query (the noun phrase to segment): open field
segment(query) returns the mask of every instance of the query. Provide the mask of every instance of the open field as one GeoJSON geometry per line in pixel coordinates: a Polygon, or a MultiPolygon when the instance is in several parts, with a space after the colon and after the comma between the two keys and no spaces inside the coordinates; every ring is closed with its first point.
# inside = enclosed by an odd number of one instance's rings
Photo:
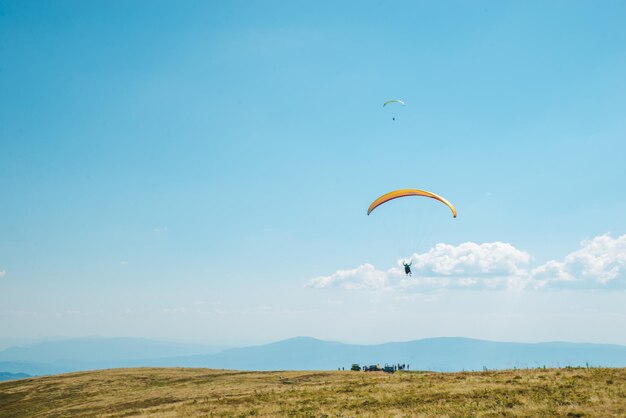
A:
{"type": "Polygon", "coordinates": [[[399,372],[395,374],[335,371],[246,372],[202,369],[145,368],[141,369],[116,369],[76,373],[4,382],[0,383],[0,417],[59,417],[63,416],[102,417],[152,416],[159,417],[190,416],[296,416],[319,417],[405,416],[467,417],[523,416],[595,417],[626,416],[626,369],[572,368],[449,373],[417,372],[399,372]]]}

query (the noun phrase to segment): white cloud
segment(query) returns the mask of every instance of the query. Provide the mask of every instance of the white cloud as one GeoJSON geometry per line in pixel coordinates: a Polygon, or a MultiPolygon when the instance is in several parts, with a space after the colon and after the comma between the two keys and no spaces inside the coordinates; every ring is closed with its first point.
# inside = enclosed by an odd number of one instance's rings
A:
{"type": "Polygon", "coordinates": [[[614,239],[607,234],[581,243],[581,248],[569,254],[561,261],[551,260],[540,266],[529,269],[530,255],[508,243],[498,242],[478,244],[470,241],[457,246],[440,243],[425,253],[411,255],[413,277],[404,276],[401,259],[396,266],[387,270],[380,270],[371,264],[364,264],[354,269],[337,271],[331,275],[314,278],[307,283],[307,287],[318,288],[340,288],[348,290],[371,289],[393,289],[406,292],[425,291],[448,288],[465,289],[530,289],[534,290],[551,289],[605,289],[626,288],[626,235],[614,239]]]}
{"type": "Polygon", "coordinates": [[[425,254],[414,254],[411,258],[414,270],[427,276],[502,276],[515,275],[520,272],[520,266],[528,263],[531,258],[528,254],[507,243],[498,242],[478,244],[471,242],[467,242],[456,246],[440,243],[425,254]]]}
{"type": "Polygon", "coordinates": [[[362,289],[380,289],[388,286],[389,278],[393,274],[391,271],[385,272],[377,270],[372,264],[364,264],[352,270],[340,270],[329,276],[320,276],[309,281],[308,286],[315,288],[338,287],[351,290],[362,289]]]}
{"type": "Polygon", "coordinates": [[[531,275],[536,287],[557,288],[626,288],[626,234],[614,239],[606,234],[582,242],[580,249],[569,254],[561,261],[552,260],[532,270],[531,275]]]}
{"type": "Polygon", "coordinates": [[[6,271],[2,270],[1,272],[0,270],[0,279],[4,277],[6,275],[6,271]]]}
{"type": "Polygon", "coordinates": [[[351,270],[340,270],[331,275],[318,277],[310,281],[307,286],[315,288],[325,288],[332,287],[352,290],[357,289],[373,289],[394,288],[409,291],[423,291],[444,288],[488,288],[519,287],[518,282],[523,279],[520,266],[528,263],[530,256],[526,253],[517,249],[510,244],[500,242],[479,244],[468,242],[456,246],[445,244],[438,244],[429,251],[422,254],[413,254],[410,259],[413,276],[408,279],[403,273],[402,260],[398,260],[397,267],[384,271],[379,270],[370,264],[365,264],[351,270]]]}

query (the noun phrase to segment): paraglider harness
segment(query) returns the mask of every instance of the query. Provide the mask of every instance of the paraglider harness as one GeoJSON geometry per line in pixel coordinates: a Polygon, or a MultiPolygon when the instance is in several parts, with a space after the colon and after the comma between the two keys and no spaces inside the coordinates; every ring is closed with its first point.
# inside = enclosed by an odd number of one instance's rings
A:
{"type": "Polygon", "coordinates": [[[411,276],[412,274],[410,267],[412,265],[412,261],[408,264],[407,265],[404,261],[403,264],[403,265],[405,269],[405,274],[411,276]]]}

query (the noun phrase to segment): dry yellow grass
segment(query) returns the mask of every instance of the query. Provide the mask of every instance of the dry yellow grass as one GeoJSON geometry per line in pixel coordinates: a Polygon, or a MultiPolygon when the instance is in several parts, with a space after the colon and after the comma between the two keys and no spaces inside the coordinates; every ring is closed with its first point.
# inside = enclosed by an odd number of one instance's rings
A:
{"type": "Polygon", "coordinates": [[[0,383],[0,417],[144,417],[212,417],[278,416],[321,417],[405,416],[418,417],[520,417],[524,416],[597,417],[626,416],[626,369],[562,369],[451,373],[403,372],[393,374],[340,371],[325,372],[303,371],[273,372],[245,372],[201,369],[144,368],[140,369],[117,369],[75,373],[0,383]]]}

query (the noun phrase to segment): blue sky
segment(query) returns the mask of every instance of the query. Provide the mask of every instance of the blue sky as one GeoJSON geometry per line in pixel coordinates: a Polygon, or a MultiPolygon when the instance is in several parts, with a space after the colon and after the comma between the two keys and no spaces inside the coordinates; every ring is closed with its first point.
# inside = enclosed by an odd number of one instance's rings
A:
{"type": "Polygon", "coordinates": [[[0,334],[8,339],[90,335],[133,336],[233,344],[263,342],[301,334],[358,343],[452,335],[521,341],[567,340],[626,343],[614,330],[625,322],[626,243],[625,198],[626,162],[626,5],[622,2],[310,2],[0,1],[0,334]],[[419,187],[444,195],[456,205],[460,216],[454,220],[436,202],[396,201],[368,217],[364,214],[371,200],[391,189],[419,187]],[[404,282],[395,270],[399,259],[411,257],[420,265],[413,282],[404,282]],[[383,101],[402,98],[407,106],[382,108],[383,101]],[[441,262],[453,263],[454,271],[442,271],[441,262]],[[439,242],[448,246],[429,253],[439,242]]]}

